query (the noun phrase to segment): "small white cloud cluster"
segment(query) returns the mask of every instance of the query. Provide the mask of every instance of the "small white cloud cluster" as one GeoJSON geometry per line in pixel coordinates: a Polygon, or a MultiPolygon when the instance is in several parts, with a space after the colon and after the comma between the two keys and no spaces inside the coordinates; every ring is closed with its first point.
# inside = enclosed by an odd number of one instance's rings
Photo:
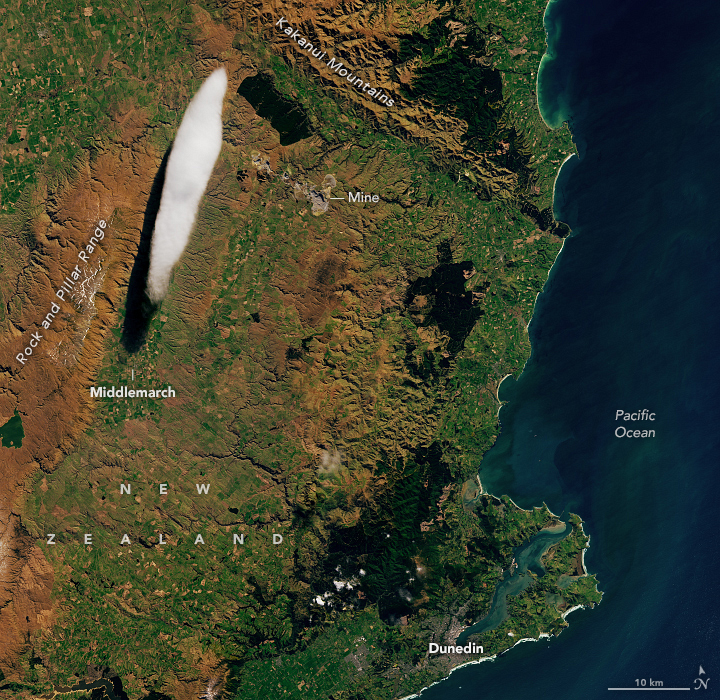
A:
{"type": "Polygon", "coordinates": [[[345,588],[352,590],[357,582],[355,579],[349,580],[351,581],[334,580],[333,583],[338,591],[339,591],[345,588]]]}
{"type": "Polygon", "coordinates": [[[412,601],[413,597],[409,591],[403,588],[399,588],[398,591],[398,596],[402,599],[408,602],[412,601]]]}
{"type": "Polygon", "coordinates": [[[201,198],[204,193],[222,145],[222,105],[227,86],[227,76],[224,68],[219,68],[208,77],[189,104],[179,128],[168,160],[160,204],[153,232],[147,286],[147,296],[155,304],[159,303],[166,295],[172,270],[186,246],[195,220],[201,198]]]}
{"type": "Polygon", "coordinates": [[[327,592],[322,595],[318,595],[314,600],[314,602],[318,605],[324,606],[326,603],[326,601],[332,597],[332,593],[328,592],[327,592]]]}
{"type": "Polygon", "coordinates": [[[334,448],[330,448],[329,450],[323,449],[320,452],[320,466],[318,470],[318,474],[332,474],[337,473],[341,466],[345,455],[340,451],[334,448]]]}
{"type": "MultiPolygon", "coordinates": [[[[348,579],[339,578],[333,581],[336,594],[343,590],[351,591],[355,589],[360,582],[356,575],[348,579]]],[[[323,606],[327,605],[332,606],[333,604],[334,592],[329,591],[317,596],[312,600],[315,604],[323,606]]],[[[335,570],[342,574],[341,569],[338,565],[335,570]]],[[[360,575],[364,575],[365,571],[361,569],[360,571],[360,575]]]]}
{"type": "Polygon", "coordinates": [[[209,678],[206,682],[205,686],[199,696],[203,700],[218,700],[222,695],[220,682],[218,678],[209,678]]]}

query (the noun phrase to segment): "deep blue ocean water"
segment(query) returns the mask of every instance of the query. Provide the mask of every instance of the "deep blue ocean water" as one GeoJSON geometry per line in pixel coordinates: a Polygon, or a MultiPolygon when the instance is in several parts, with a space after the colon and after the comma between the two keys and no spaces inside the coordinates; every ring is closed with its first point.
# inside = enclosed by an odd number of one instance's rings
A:
{"type": "Polygon", "coordinates": [[[608,687],[635,687],[635,679],[662,681],[665,687],[700,687],[700,697],[720,697],[720,374],[718,354],[720,347],[720,0],[555,0],[545,13],[550,49],[539,78],[542,110],[547,122],[569,121],[580,157],[566,162],[556,184],[555,213],[573,229],[538,301],[530,328],[533,352],[520,379],[502,384],[501,438],[480,465],[480,479],[490,493],[506,493],[525,508],[545,501],[555,513],[578,512],[592,538],[585,565],[598,576],[604,600],[597,608],[571,613],[568,628],[557,638],[519,645],[495,661],[463,668],[422,694],[422,700],[515,700],[526,697],[542,700],[589,700],[629,695],[608,687]],[[657,420],[628,424],[614,420],[617,409],[654,411],[657,420]],[[613,431],[619,425],[656,430],[654,439],[619,439],[613,431]],[[706,691],[695,680],[699,676],[709,684],[706,691]]]}

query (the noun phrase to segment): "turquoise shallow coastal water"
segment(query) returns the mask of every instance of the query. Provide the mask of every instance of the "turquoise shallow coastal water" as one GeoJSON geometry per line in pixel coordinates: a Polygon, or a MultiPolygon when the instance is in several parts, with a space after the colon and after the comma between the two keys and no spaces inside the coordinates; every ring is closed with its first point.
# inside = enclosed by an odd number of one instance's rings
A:
{"type": "Polygon", "coordinates": [[[585,565],[598,576],[604,598],[598,608],[571,613],[568,628],[557,638],[518,646],[491,663],[465,667],[422,694],[423,700],[511,700],[530,695],[541,700],[588,700],[617,696],[607,688],[635,686],[635,679],[662,681],[664,687],[700,688],[709,698],[720,681],[720,549],[717,528],[720,440],[719,373],[716,349],[720,344],[720,196],[720,2],[701,0],[645,2],[641,0],[555,0],[546,15],[553,58],[544,62],[539,81],[546,120],[569,119],[579,155],[566,162],[556,184],[555,213],[573,229],[538,301],[530,330],[533,352],[520,379],[502,383],[501,437],[480,466],[480,479],[490,493],[507,493],[523,508],[546,502],[553,512],[578,512],[591,539],[585,565]],[[646,409],[656,414],[654,422],[615,420],[618,409],[631,413],[646,409]],[[617,438],[617,426],[656,430],[655,438],[617,438]],[[706,692],[696,679],[710,681],[706,692]]]}
{"type": "Polygon", "coordinates": [[[496,629],[507,617],[507,597],[517,595],[531,585],[533,578],[528,571],[534,571],[539,577],[545,574],[541,558],[553,544],[557,543],[572,532],[572,526],[568,524],[559,532],[541,531],[527,542],[515,549],[514,555],[516,566],[511,574],[508,570],[504,575],[502,580],[497,586],[487,615],[475,624],[463,631],[456,641],[457,645],[464,645],[469,635],[478,634],[496,629]]]}

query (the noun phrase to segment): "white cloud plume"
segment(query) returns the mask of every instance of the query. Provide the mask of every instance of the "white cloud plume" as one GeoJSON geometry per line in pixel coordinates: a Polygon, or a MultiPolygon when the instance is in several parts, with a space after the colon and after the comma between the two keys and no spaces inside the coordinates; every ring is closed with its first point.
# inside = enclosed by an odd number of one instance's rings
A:
{"type": "Polygon", "coordinates": [[[221,148],[222,140],[222,104],[227,85],[227,76],[224,68],[218,68],[207,78],[188,106],[177,133],[167,164],[160,205],[153,232],[146,294],[153,303],[158,304],[166,295],[172,270],[187,244],[196,216],[200,201],[205,190],[221,148]]]}

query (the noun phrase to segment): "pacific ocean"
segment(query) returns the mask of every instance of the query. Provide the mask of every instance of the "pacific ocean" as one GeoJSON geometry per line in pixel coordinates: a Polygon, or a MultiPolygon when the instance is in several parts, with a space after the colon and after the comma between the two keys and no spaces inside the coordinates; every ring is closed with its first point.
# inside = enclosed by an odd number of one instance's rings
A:
{"type": "Polygon", "coordinates": [[[573,228],[537,302],[530,330],[533,352],[520,378],[502,384],[501,437],[479,467],[483,486],[496,496],[506,492],[523,508],[546,502],[555,513],[578,512],[591,539],[585,566],[598,576],[604,600],[596,609],[574,612],[567,618],[570,625],[558,638],[518,645],[495,661],[464,667],[422,694],[423,700],[507,699],[590,700],[626,694],[610,689],[660,681],[663,688],[697,688],[708,697],[720,697],[720,556],[717,501],[720,496],[720,373],[717,355],[720,338],[720,3],[716,0],[554,0],[545,15],[549,49],[538,80],[542,112],[548,124],[568,121],[579,153],[564,165],[556,183],[555,215],[573,228]],[[635,412],[646,408],[656,419],[630,422],[615,419],[617,411],[635,412]],[[655,430],[655,438],[618,438],[617,427],[655,430]]]}

